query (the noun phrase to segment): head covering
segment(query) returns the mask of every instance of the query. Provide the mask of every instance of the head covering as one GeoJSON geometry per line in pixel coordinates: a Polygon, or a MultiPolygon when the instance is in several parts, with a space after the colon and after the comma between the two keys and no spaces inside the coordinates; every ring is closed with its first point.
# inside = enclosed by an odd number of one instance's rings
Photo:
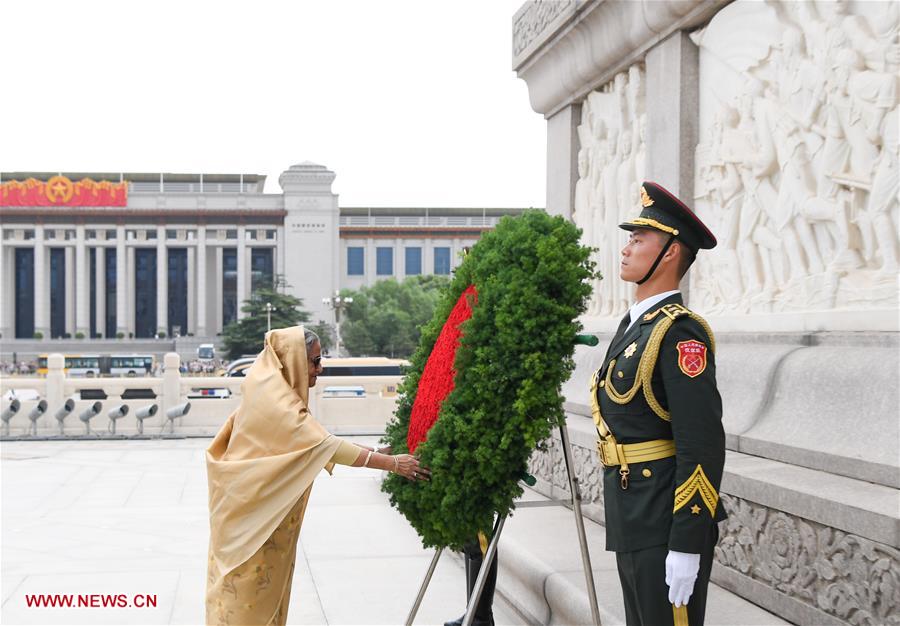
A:
{"type": "Polygon", "coordinates": [[[639,216],[618,226],[625,230],[632,231],[638,228],[651,228],[671,235],[684,244],[695,254],[700,249],[711,249],[717,245],[716,238],[691,209],[674,195],[656,183],[645,181],[641,188],[641,198],[642,210],[639,216]]]}
{"type": "Polygon", "coordinates": [[[331,469],[329,462],[341,441],[330,434],[313,418],[308,409],[308,369],[304,330],[300,326],[270,331],[266,334],[264,348],[248,371],[246,379],[241,386],[241,404],[229,417],[206,452],[209,492],[210,526],[210,550],[222,573],[230,571],[251,557],[267,539],[310,485],[322,468],[331,469]]]}
{"type": "Polygon", "coordinates": [[[693,211],[674,195],[657,183],[646,181],[641,186],[640,195],[642,210],[638,217],[619,225],[623,230],[633,231],[639,228],[652,229],[668,234],[668,239],[648,273],[636,284],[641,284],[647,281],[656,269],[663,256],[674,240],[684,244],[695,256],[699,249],[710,249],[716,246],[717,242],[715,237],[712,233],[693,211]]]}

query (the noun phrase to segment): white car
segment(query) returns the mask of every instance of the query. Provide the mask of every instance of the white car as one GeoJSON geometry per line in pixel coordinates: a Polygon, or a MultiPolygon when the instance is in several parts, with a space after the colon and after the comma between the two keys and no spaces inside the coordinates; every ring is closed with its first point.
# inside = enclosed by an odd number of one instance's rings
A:
{"type": "Polygon", "coordinates": [[[233,377],[242,377],[246,376],[246,372],[255,361],[257,357],[242,357],[230,362],[226,368],[224,376],[233,377]]]}
{"type": "Polygon", "coordinates": [[[36,401],[41,399],[41,396],[36,389],[23,388],[21,389],[9,389],[3,396],[3,401],[8,402],[14,399],[18,399],[20,402],[31,401],[36,401]]]}

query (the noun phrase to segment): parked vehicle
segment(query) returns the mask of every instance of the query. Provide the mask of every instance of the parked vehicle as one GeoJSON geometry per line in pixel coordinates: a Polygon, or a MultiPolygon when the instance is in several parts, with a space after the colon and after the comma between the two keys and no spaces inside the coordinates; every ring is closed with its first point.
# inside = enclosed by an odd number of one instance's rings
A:
{"type": "MultiPolygon", "coordinates": [[[[64,372],[66,376],[82,377],[109,376],[146,376],[152,373],[156,363],[154,355],[148,354],[114,355],[64,355],[64,372]]],[[[48,355],[39,355],[37,373],[41,376],[46,376],[48,369],[48,355]]]]}

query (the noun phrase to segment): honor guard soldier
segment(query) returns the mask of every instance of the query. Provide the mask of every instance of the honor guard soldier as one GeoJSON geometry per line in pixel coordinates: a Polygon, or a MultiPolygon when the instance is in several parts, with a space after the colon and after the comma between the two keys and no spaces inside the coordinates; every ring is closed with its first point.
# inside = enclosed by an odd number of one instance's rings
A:
{"type": "Polygon", "coordinates": [[[721,421],[722,405],[715,378],[715,340],[707,321],[685,307],[677,286],[700,249],[712,249],[717,243],[712,233],[685,204],[658,184],[645,182],[641,188],[641,215],[619,227],[632,232],[621,254],[620,279],[637,284],[636,301],[622,320],[606,354],[602,367],[594,373],[591,386],[592,414],[599,433],[598,450],[604,469],[604,495],[607,550],[615,551],[628,625],[702,624],[719,521],[726,517],[718,498],[725,456],[725,437],[721,421]]]}

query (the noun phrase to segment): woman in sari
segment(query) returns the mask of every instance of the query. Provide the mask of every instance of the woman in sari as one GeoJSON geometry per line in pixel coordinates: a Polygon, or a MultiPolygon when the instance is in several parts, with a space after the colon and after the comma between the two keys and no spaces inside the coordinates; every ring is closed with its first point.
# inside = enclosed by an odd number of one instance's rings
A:
{"type": "Polygon", "coordinates": [[[297,543],[313,480],[323,468],[330,473],[335,463],[393,471],[410,479],[426,479],[428,473],[411,454],[388,455],[344,441],[328,433],[308,411],[308,394],[321,370],[321,347],[317,337],[299,326],[267,332],[263,350],[249,370],[242,388],[241,404],[229,417],[206,452],[209,489],[210,533],[206,603],[206,624],[249,624],[282,625],[286,623],[297,543]]]}

